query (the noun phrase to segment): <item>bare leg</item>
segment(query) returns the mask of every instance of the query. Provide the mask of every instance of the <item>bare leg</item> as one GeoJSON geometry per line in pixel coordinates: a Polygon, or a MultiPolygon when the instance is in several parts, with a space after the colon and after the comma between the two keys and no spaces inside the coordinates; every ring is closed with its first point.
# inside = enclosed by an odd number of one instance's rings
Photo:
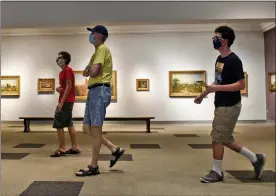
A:
{"type": "Polygon", "coordinates": [[[219,174],[220,175],[222,175],[222,162],[224,154],[224,148],[223,144],[215,142],[212,142],[213,148],[213,157],[214,161],[213,166],[213,170],[219,174]]]}
{"type": "MultiPolygon", "coordinates": [[[[118,146],[116,146],[108,140],[102,135],[102,144],[106,146],[108,148],[109,148],[112,153],[116,151],[117,147],[118,146]]],[[[85,125],[84,123],[83,128],[83,132],[88,135],[92,137],[94,137],[90,126],[89,125],[85,125]]]]}
{"type": "Polygon", "coordinates": [[[242,145],[238,143],[235,141],[231,143],[224,143],[224,147],[225,146],[238,153],[240,153],[242,148],[242,145]]]}
{"type": "Polygon", "coordinates": [[[68,127],[68,131],[70,136],[72,145],[72,149],[77,150],[78,148],[76,138],[76,132],[74,127],[72,126],[73,127],[68,127]]]}
{"type": "Polygon", "coordinates": [[[116,146],[108,140],[102,135],[102,144],[109,148],[112,153],[114,153],[116,151],[117,147],[118,146],[116,146]]]}
{"type": "Polygon", "coordinates": [[[234,141],[234,142],[228,144],[224,144],[225,146],[238,153],[239,153],[247,158],[253,163],[257,162],[258,158],[257,160],[257,155],[249,150],[245,147],[238,143],[239,142],[234,141]]]}
{"type": "Polygon", "coordinates": [[[64,153],[66,145],[65,144],[65,138],[64,129],[57,129],[59,144],[59,150],[63,151],[64,153]]]}
{"type": "Polygon", "coordinates": [[[98,162],[100,150],[102,142],[102,127],[91,127],[91,133],[93,141],[93,149],[92,147],[93,152],[92,156],[91,165],[94,169],[95,168],[98,166],[98,162]]]}
{"type": "Polygon", "coordinates": [[[214,142],[212,142],[213,148],[213,158],[216,160],[222,160],[223,158],[224,153],[224,149],[223,144],[214,142]]]}
{"type": "Polygon", "coordinates": [[[83,132],[88,135],[92,137],[93,137],[91,129],[91,126],[86,124],[83,124],[83,132]]]}

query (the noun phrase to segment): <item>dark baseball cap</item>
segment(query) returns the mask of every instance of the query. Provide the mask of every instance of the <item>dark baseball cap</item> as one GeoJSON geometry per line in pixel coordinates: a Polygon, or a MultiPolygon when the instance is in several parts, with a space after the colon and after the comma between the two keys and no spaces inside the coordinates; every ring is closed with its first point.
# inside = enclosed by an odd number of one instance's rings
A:
{"type": "Polygon", "coordinates": [[[108,37],[108,31],[106,27],[101,25],[98,25],[93,28],[87,28],[87,30],[93,32],[91,33],[97,32],[95,33],[99,33],[107,37],[108,37]]]}

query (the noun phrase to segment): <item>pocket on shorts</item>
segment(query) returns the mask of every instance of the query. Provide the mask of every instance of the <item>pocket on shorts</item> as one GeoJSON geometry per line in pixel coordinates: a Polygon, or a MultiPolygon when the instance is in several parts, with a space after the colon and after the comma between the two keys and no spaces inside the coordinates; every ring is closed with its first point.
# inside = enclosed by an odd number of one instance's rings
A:
{"type": "Polygon", "coordinates": [[[109,105],[111,101],[111,88],[109,87],[102,86],[101,89],[101,96],[103,100],[103,104],[104,103],[107,105],[109,105]]]}
{"type": "Polygon", "coordinates": [[[218,116],[222,116],[223,117],[231,115],[231,114],[233,111],[234,107],[219,107],[215,109],[215,115],[218,116]]]}

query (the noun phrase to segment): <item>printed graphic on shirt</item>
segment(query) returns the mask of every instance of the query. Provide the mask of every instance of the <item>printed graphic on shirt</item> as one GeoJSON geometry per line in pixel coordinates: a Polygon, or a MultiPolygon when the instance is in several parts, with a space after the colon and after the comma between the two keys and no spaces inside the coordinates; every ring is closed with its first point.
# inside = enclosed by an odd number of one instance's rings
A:
{"type": "Polygon", "coordinates": [[[222,76],[221,76],[224,65],[223,63],[218,62],[216,63],[215,74],[215,78],[216,84],[221,84],[222,80],[222,76]]]}

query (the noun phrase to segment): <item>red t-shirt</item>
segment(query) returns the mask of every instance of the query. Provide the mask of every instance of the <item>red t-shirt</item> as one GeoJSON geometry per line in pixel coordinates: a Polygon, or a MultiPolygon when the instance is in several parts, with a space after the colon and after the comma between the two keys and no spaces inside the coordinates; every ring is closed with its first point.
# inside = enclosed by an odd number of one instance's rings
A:
{"type": "Polygon", "coordinates": [[[59,102],[61,102],[63,96],[66,88],[66,80],[72,80],[72,88],[71,88],[66,100],[64,101],[67,102],[75,102],[75,76],[73,70],[68,66],[66,66],[64,70],[59,73],[59,83],[61,88],[63,89],[61,93],[60,94],[59,98],[59,102]]]}

